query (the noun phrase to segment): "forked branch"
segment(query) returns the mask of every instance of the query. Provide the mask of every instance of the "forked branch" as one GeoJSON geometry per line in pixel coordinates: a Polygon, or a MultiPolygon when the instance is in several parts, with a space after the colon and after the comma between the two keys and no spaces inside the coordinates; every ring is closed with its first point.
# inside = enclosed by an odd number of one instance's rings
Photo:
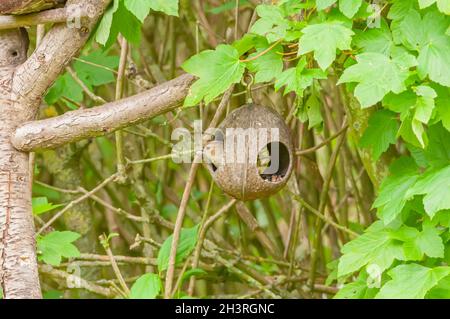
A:
{"type": "Polygon", "coordinates": [[[80,25],[74,26],[66,23],[62,23],[54,26],[46,35],[39,46],[23,65],[19,66],[16,71],[13,86],[13,92],[15,100],[20,103],[28,105],[38,105],[42,97],[64,68],[85,44],[92,30],[111,0],[68,0],[66,6],[78,6],[82,13],[87,7],[89,11],[89,17],[80,20],[80,25]]]}

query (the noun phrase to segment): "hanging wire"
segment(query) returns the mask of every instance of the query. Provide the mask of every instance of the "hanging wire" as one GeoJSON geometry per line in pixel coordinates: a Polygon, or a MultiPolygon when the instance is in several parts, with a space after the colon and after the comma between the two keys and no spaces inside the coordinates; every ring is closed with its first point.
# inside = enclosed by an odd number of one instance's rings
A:
{"type": "Polygon", "coordinates": [[[245,87],[246,91],[246,103],[249,104],[253,103],[252,92],[252,87],[254,83],[254,78],[252,74],[248,73],[244,75],[241,81],[241,84],[245,87]]]}

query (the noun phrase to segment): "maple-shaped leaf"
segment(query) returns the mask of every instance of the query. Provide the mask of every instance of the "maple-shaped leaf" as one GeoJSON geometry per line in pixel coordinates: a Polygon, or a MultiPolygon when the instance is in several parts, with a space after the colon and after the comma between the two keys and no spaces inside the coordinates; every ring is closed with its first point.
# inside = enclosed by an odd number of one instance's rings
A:
{"type": "Polygon", "coordinates": [[[369,29],[362,31],[358,32],[353,38],[353,43],[364,52],[371,52],[382,53],[388,56],[390,56],[394,44],[392,36],[388,23],[383,19],[380,24],[380,28],[369,29]]]}
{"type": "Polygon", "coordinates": [[[148,1],[138,0],[124,0],[125,7],[132,13],[143,23],[146,17],[147,17],[151,10],[162,12],[169,15],[178,16],[178,6],[179,8],[178,0],[152,0],[148,1]]]}
{"type": "Polygon", "coordinates": [[[450,19],[435,11],[427,12],[422,20],[420,13],[415,10],[410,10],[401,22],[392,26],[394,37],[397,42],[401,42],[407,48],[418,52],[418,73],[421,78],[429,77],[433,81],[445,86],[450,86],[450,38],[446,33],[450,24],[450,19]]]}
{"type": "Polygon", "coordinates": [[[338,270],[338,277],[340,277],[355,272],[365,265],[372,264],[377,265],[381,272],[391,266],[395,259],[403,259],[404,257],[402,243],[393,237],[390,230],[385,228],[382,222],[378,221],[373,224],[361,235],[355,239],[345,244],[341,250],[343,256],[339,259],[338,270]]]}
{"type": "Polygon", "coordinates": [[[376,296],[379,299],[421,299],[425,297],[426,293],[439,283],[439,281],[450,274],[450,267],[441,266],[441,267],[430,268],[417,264],[407,264],[405,265],[400,265],[388,272],[389,276],[393,278],[384,285],[376,296]]]}
{"type": "Polygon", "coordinates": [[[238,83],[241,79],[245,68],[245,63],[240,60],[238,50],[230,45],[220,45],[214,50],[206,50],[192,57],[182,64],[182,68],[187,72],[200,78],[190,87],[189,93],[184,102],[184,106],[192,106],[197,104],[204,99],[205,103],[208,103],[225,91],[234,83],[238,83]]]}
{"type": "MultiPolygon", "coordinates": [[[[347,18],[351,18],[357,13],[360,8],[362,4],[362,0],[339,0],[339,9],[347,18]]],[[[317,0],[316,5],[318,10],[322,10],[332,5],[338,1],[336,0],[317,0]]]]}
{"type": "Polygon", "coordinates": [[[54,231],[46,235],[38,237],[37,242],[37,248],[39,256],[39,259],[50,265],[55,266],[59,266],[63,257],[70,258],[74,257],[78,257],[80,253],[76,246],[71,244],[79,238],[80,238],[80,234],[74,232],[68,231],[54,231]]]}
{"type": "Polygon", "coordinates": [[[310,52],[314,52],[314,57],[322,70],[326,70],[336,58],[336,50],[347,50],[351,48],[351,40],[354,33],[351,29],[347,28],[341,21],[329,21],[321,23],[310,25],[301,30],[303,34],[299,41],[299,50],[298,54],[301,55],[310,52]]]}
{"type": "Polygon", "coordinates": [[[423,202],[426,213],[432,218],[439,210],[450,209],[450,165],[443,168],[435,170],[431,170],[422,175],[419,180],[415,183],[413,187],[408,190],[407,197],[411,198],[416,195],[425,195],[423,198],[423,202]]]}
{"type": "Polygon", "coordinates": [[[322,10],[329,7],[330,6],[337,2],[337,0],[316,0],[316,4],[317,10],[322,10]]]}
{"type": "Polygon", "coordinates": [[[283,38],[286,36],[286,32],[289,27],[289,21],[285,19],[283,10],[279,7],[274,5],[267,5],[263,4],[256,7],[256,12],[260,18],[252,25],[251,32],[258,35],[265,36],[269,42],[273,42],[283,38]]]}
{"type": "Polygon", "coordinates": [[[383,153],[387,150],[390,144],[395,144],[398,130],[399,126],[398,122],[396,118],[396,114],[387,110],[381,110],[371,115],[369,121],[368,126],[360,140],[360,146],[372,149],[372,157],[375,162],[380,156],[383,153]]]}
{"type": "Polygon", "coordinates": [[[306,69],[306,59],[304,56],[299,62],[295,68],[290,68],[281,73],[277,79],[275,85],[275,90],[278,91],[281,87],[285,86],[284,94],[291,92],[295,92],[298,96],[303,96],[304,90],[313,84],[314,79],[326,79],[327,77],[325,72],[319,69],[306,69]]]}
{"type": "Polygon", "coordinates": [[[450,1],[448,0],[419,0],[419,5],[421,9],[428,7],[435,3],[436,3],[438,9],[443,13],[450,15],[450,1]]]}
{"type": "Polygon", "coordinates": [[[339,0],[339,9],[346,17],[351,18],[357,13],[360,8],[362,4],[362,0],[339,0]]]}
{"type": "Polygon", "coordinates": [[[390,170],[391,173],[381,184],[378,196],[372,206],[377,209],[377,216],[387,225],[396,219],[401,213],[408,199],[407,193],[410,188],[414,185],[418,178],[418,169],[413,160],[408,157],[402,157],[391,163],[390,170]]]}
{"type": "Polygon", "coordinates": [[[353,82],[357,82],[355,90],[355,95],[363,108],[371,106],[382,100],[384,96],[390,92],[399,93],[406,89],[404,82],[408,77],[410,73],[409,68],[415,65],[415,59],[410,55],[406,54],[398,55],[394,59],[380,53],[370,52],[361,54],[356,57],[357,63],[347,68],[339,79],[338,84],[353,82]]]}
{"type": "Polygon", "coordinates": [[[255,78],[255,83],[268,82],[275,78],[279,76],[283,70],[283,48],[281,44],[279,44],[274,47],[270,49],[270,45],[266,39],[263,38],[255,44],[256,52],[248,56],[248,60],[251,60],[247,64],[247,68],[251,71],[256,73],[255,78]]]}
{"type": "Polygon", "coordinates": [[[405,257],[411,260],[422,260],[424,255],[434,258],[443,258],[445,248],[442,239],[439,234],[439,230],[428,222],[424,222],[422,231],[417,233],[410,241],[405,243],[404,246],[405,257]]]}
{"type": "Polygon", "coordinates": [[[392,20],[399,20],[405,17],[411,9],[415,9],[419,7],[418,2],[414,0],[409,1],[405,1],[399,0],[401,1],[394,1],[391,6],[389,10],[388,15],[387,17],[392,20]]]}

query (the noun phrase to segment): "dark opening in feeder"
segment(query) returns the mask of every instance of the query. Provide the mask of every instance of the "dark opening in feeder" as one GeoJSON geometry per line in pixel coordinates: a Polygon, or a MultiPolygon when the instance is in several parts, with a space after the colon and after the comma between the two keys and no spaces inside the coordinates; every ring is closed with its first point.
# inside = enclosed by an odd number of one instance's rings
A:
{"type": "Polygon", "coordinates": [[[281,116],[274,110],[268,107],[254,104],[247,104],[230,113],[220,125],[214,135],[214,139],[207,144],[204,149],[204,159],[207,163],[208,168],[218,186],[229,195],[240,200],[252,200],[267,197],[279,191],[287,182],[292,171],[293,159],[293,147],[289,130],[281,116]]]}

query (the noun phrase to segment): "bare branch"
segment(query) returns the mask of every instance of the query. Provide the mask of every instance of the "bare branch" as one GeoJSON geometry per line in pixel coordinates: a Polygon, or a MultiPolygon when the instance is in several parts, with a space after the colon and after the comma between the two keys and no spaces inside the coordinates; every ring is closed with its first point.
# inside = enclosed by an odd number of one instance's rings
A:
{"type": "Polygon", "coordinates": [[[169,111],[179,106],[187,94],[190,86],[195,78],[186,74],[137,95],[101,106],[89,109],[85,109],[68,112],[60,116],[38,121],[28,122],[18,127],[12,138],[12,143],[17,149],[28,152],[39,149],[52,148],[83,139],[107,134],[117,130],[146,120],[169,111]]]}
{"type": "Polygon", "coordinates": [[[54,23],[58,23],[65,22],[72,18],[70,13],[64,8],[49,10],[41,12],[18,16],[8,15],[4,15],[0,16],[0,30],[12,29],[27,26],[32,26],[41,24],[54,23]]]}
{"type": "Polygon", "coordinates": [[[89,18],[80,19],[80,26],[63,23],[55,25],[46,35],[39,46],[29,58],[26,62],[17,68],[13,85],[13,92],[16,101],[28,105],[39,105],[36,102],[41,100],[43,95],[52,84],[63,69],[81,49],[87,40],[98,19],[101,16],[111,0],[69,0],[66,6],[78,6],[81,12],[89,10],[89,18]]]}

